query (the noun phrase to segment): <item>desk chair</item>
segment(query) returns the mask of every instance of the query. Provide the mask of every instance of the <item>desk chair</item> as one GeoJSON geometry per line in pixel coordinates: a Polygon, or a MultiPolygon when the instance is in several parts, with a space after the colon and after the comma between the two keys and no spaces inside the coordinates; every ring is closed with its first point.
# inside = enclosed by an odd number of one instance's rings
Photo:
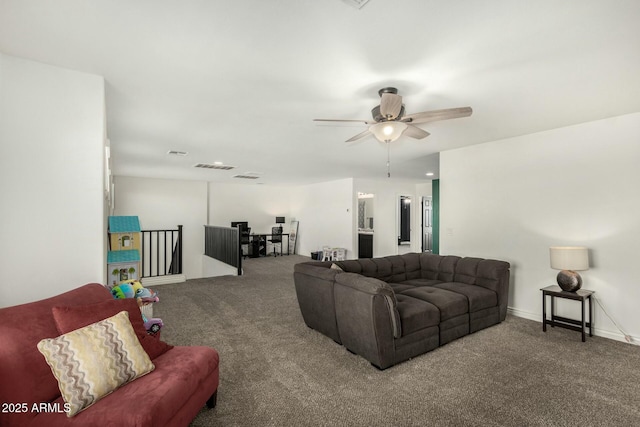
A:
{"type": "Polygon", "coordinates": [[[272,227],[272,233],[271,237],[268,241],[272,244],[273,248],[273,255],[277,257],[276,248],[276,244],[279,243],[280,245],[280,255],[282,255],[282,234],[283,230],[282,227],[272,227]]]}
{"type": "Polygon", "coordinates": [[[241,226],[239,227],[240,235],[240,244],[242,248],[242,254],[243,258],[245,258],[250,255],[249,245],[250,243],[250,237],[251,227],[245,227],[241,226]],[[244,247],[246,244],[246,252],[244,247]]]}

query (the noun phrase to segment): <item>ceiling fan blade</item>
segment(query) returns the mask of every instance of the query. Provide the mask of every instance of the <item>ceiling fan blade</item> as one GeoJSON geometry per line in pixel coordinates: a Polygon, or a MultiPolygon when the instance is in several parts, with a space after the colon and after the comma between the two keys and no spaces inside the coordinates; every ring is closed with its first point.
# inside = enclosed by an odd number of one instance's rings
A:
{"type": "Polygon", "coordinates": [[[363,138],[371,134],[371,133],[368,129],[356,135],[345,141],[346,142],[352,142],[363,138]]]}
{"type": "Polygon", "coordinates": [[[430,135],[430,133],[422,129],[412,125],[408,125],[407,129],[404,131],[403,135],[409,136],[409,137],[417,139],[421,139],[425,138],[430,135]]]}
{"type": "Polygon", "coordinates": [[[470,116],[472,113],[472,107],[458,107],[460,108],[442,109],[405,115],[401,121],[415,124],[424,123],[470,116]]]}
{"type": "Polygon", "coordinates": [[[382,93],[381,95],[380,112],[382,116],[390,120],[395,119],[400,114],[402,107],[402,97],[396,94],[390,93],[382,93]]]}
{"type": "Polygon", "coordinates": [[[368,120],[350,119],[313,119],[313,121],[326,122],[354,122],[366,124],[373,124],[376,122],[366,121],[368,120]]]}

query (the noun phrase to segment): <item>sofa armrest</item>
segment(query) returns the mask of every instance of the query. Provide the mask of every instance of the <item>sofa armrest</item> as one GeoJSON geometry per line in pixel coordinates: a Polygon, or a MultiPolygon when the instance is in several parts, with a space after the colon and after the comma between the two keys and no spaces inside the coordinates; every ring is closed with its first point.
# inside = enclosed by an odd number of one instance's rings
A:
{"type": "Polygon", "coordinates": [[[401,327],[395,294],[388,284],[377,279],[363,276],[353,273],[342,273],[335,276],[335,291],[334,289],[337,326],[343,345],[352,351],[362,356],[381,369],[391,366],[395,363],[395,352],[394,339],[401,337],[401,327]]]}
{"type": "Polygon", "coordinates": [[[312,261],[310,262],[299,263],[294,265],[294,273],[299,273],[301,274],[314,276],[326,280],[333,281],[336,274],[340,270],[332,269],[330,268],[332,263],[330,262],[312,261]]]}
{"type": "Polygon", "coordinates": [[[306,263],[296,264],[294,267],[294,281],[296,294],[300,310],[303,318],[307,326],[326,335],[335,341],[341,343],[338,331],[335,317],[334,296],[334,289],[335,277],[340,271],[330,268],[331,263],[311,262],[306,263]]]}
{"type": "Polygon", "coordinates": [[[510,274],[510,266],[509,262],[487,259],[481,261],[478,266],[476,284],[492,290],[497,293],[498,305],[500,309],[500,320],[504,321],[506,316],[508,301],[510,274]]]}

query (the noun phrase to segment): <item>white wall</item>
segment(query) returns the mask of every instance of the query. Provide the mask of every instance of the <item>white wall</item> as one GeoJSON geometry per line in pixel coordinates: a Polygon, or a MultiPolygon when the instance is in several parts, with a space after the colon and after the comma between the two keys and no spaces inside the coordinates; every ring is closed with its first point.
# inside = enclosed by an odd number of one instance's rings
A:
{"type": "Polygon", "coordinates": [[[291,221],[290,208],[290,197],[291,187],[260,185],[226,184],[209,183],[209,225],[230,227],[232,221],[248,221],[253,233],[270,233],[272,227],[276,226],[275,216],[284,216],[286,221],[283,227],[283,232],[288,233],[288,225],[291,221]]]}
{"type": "Polygon", "coordinates": [[[8,306],[49,297],[91,282],[104,282],[106,229],[104,221],[104,82],[102,77],[59,68],[0,54],[0,193],[2,200],[0,207],[0,271],[4,272],[0,287],[0,306],[8,306]]]}
{"type": "MultiPolygon", "coordinates": [[[[440,233],[440,253],[503,259],[512,264],[512,283],[510,288],[509,305],[515,314],[540,321],[542,309],[541,288],[555,283],[556,270],[550,270],[548,248],[555,245],[580,245],[590,248],[591,269],[583,272],[584,288],[596,291],[596,296],[624,331],[640,342],[640,289],[636,267],[640,253],[640,197],[638,191],[640,180],[640,113],[627,115],[539,133],[443,152],[440,157],[441,224],[440,233]]],[[[617,329],[596,304],[595,325],[597,334],[620,339],[617,329]]],[[[559,313],[579,319],[579,304],[559,300],[559,313]]]]}
{"type": "Polygon", "coordinates": [[[230,226],[231,221],[249,221],[252,231],[268,233],[275,224],[275,216],[286,216],[285,233],[291,218],[289,211],[290,187],[275,187],[263,185],[219,184],[202,181],[172,180],[117,176],[113,179],[115,183],[115,215],[138,215],[143,229],[157,229],[174,228],[179,224],[184,225],[183,272],[187,279],[229,274],[236,270],[223,267],[220,263],[203,256],[204,252],[204,225],[230,226]]]}
{"type": "MultiPolygon", "coordinates": [[[[117,176],[115,180],[116,215],[139,215],[143,228],[172,226],[179,223],[185,224],[185,270],[189,279],[211,275],[211,268],[202,264],[204,234],[202,224],[229,226],[232,221],[247,221],[255,233],[268,233],[275,224],[275,216],[284,216],[286,221],[284,231],[288,233],[288,225],[293,220],[299,220],[298,239],[296,253],[307,256],[325,246],[347,248],[347,258],[357,258],[357,198],[353,178],[296,187],[260,185],[206,183],[199,181],[177,181],[117,176]],[[186,234],[188,229],[197,230],[196,236],[186,234]],[[192,267],[187,268],[187,262],[191,263],[192,267]]],[[[386,240],[373,238],[377,245],[374,254],[380,256],[397,253],[396,212],[398,194],[408,194],[417,197],[431,192],[425,185],[410,181],[396,180],[365,181],[359,180],[360,191],[375,190],[377,203],[375,222],[376,235],[387,236],[386,240]]],[[[419,252],[420,248],[419,212],[411,215],[415,222],[412,240],[419,252]]]]}
{"type": "Polygon", "coordinates": [[[353,178],[345,179],[291,188],[291,214],[299,223],[297,253],[309,257],[311,252],[322,250],[323,246],[337,247],[347,249],[347,258],[352,259],[357,257],[356,249],[357,227],[357,201],[354,191],[353,178]]]}
{"type": "Polygon", "coordinates": [[[117,176],[113,179],[115,183],[115,206],[114,215],[138,215],[142,229],[150,230],[165,229],[176,229],[178,225],[183,225],[183,274],[189,279],[202,277],[203,268],[202,257],[204,250],[204,227],[206,223],[207,201],[207,183],[202,181],[171,180],[117,176]]]}
{"type": "Polygon", "coordinates": [[[407,195],[412,197],[411,212],[411,251],[421,252],[421,225],[420,196],[430,195],[430,181],[428,184],[420,181],[399,180],[386,178],[378,180],[356,179],[354,184],[355,192],[374,193],[374,208],[375,212],[374,221],[374,247],[373,256],[378,257],[398,254],[398,233],[399,227],[398,208],[400,195],[407,195]]]}

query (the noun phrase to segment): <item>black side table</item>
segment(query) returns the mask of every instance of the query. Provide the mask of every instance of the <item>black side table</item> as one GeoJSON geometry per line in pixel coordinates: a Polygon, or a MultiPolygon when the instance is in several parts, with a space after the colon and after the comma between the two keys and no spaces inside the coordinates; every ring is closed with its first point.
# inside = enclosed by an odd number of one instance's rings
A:
{"type": "Polygon", "coordinates": [[[577,331],[582,333],[582,342],[586,341],[585,328],[589,327],[589,336],[593,336],[592,327],[593,329],[592,314],[592,296],[595,292],[590,290],[580,289],[575,292],[570,292],[564,291],[557,285],[545,287],[541,289],[543,297],[543,331],[546,332],[546,325],[556,326],[577,331]],[[555,297],[579,301],[581,302],[581,321],[567,318],[555,315],[555,306],[554,301],[555,297]],[[546,311],[546,296],[550,295],[551,305],[551,318],[547,320],[546,311]],[[589,321],[585,323],[585,302],[588,301],[589,315],[589,321]]]}

